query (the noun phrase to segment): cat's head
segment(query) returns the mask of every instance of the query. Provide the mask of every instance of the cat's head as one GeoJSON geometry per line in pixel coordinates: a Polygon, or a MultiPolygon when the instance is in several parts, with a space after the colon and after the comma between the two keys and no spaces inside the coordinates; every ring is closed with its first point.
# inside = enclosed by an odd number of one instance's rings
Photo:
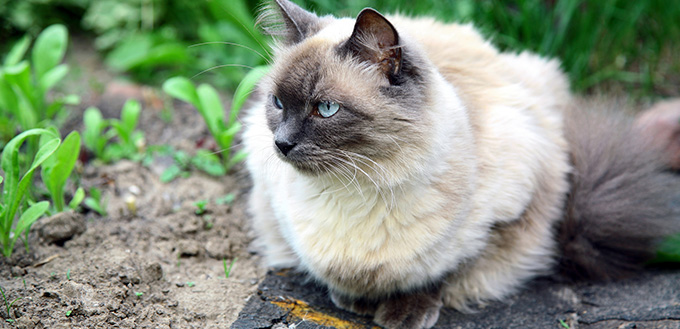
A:
{"type": "Polygon", "coordinates": [[[351,175],[359,170],[366,176],[385,178],[385,172],[396,172],[394,166],[404,167],[417,160],[428,143],[428,124],[424,116],[424,108],[430,106],[430,66],[417,49],[406,43],[390,21],[373,9],[364,9],[356,19],[338,19],[330,16],[319,17],[286,0],[276,0],[262,16],[268,31],[281,37],[276,47],[272,70],[263,85],[266,95],[266,109],[268,124],[274,136],[273,146],[280,158],[294,166],[298,171],[312,175],[331,173],[337,175],[351,175]]]}

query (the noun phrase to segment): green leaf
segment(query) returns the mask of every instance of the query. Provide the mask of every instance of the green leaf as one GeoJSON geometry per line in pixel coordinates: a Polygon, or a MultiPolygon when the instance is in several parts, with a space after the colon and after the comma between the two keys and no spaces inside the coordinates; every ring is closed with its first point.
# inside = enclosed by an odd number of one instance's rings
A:
{"type": "Polygon", "coordinates": [[[121,132],[122,130],[126,138],[123,138],[126,143],[132,142],[131,136],[137,124],[138,120],[141,110],[141,106],[139,102],[133,99],[129,99],[125,104],[122,110],[121,117],[121,126],[117,129],[121,129],[117,132],[122,135],[121,132]]]}
{"type": "Polygon", "coordinates": [[[193,105],[197,108],[200,107],[200,102],[197,94],[196,89],[191,81],[186,78],[182,77],[174,77],[165,81],[162,87],[165,92],[171,96],[189,103],[193,105]]]}
{"type": "Polygon", "coordinates": [[[176,178],[182,173],[182,170],[178,165],[174,164],[164,170],[160,177],[161,182],[166,183],[168,183],[172,181],[176,178]]]}
{"type": "Polygon", "coordinates": [[[53,161],[48,165],[44,165],[42,172],[44,182],[53,200],[56,211],[60,212],[64,210],[65,203],[64,198],[64,187],[67,180],[70,176],[77,161],[79,155],[81,142],[79,132],[73,131],[67,136],[57,150],[52,156],[53,161]]]}
{"type": "Polygon", "coordinates": [[[657,248],[657,256],[653,261],[654,263],[673,262],[680,262],[680,234],[672,236],[661,242],[657,248]]]}
{"type": "Polygon", "coordinates": [[[83,133],[83,138],[85,146],[94,153],[97,158],[101,158],[104,152],[104,148],[109,138],[103,134],[108,122],[106,122],[103,118],[100,111],[94,107],[90,107],[84,112],[84,116],[83,118],[85,129],[83,133]]]}
{"type": "Polygon", "coordinates": [[[248,153],[244,150],[240,150],[230,158],[227,164],[227,170],[231,169],[233,166],[242,161],[248,156],[248,153]]]}
{"type": "Polygon", "coordinates": [[[201,106],[197,108],[207,124],[211,133],[215,136],[225,129],[224,114],[224,110],[217,91],[211,86],[206,84],[202,84],[198,87],[197,92],[201,106]]]}
{"type": "Polygon", "coordinates": [[[14,137],[4,148],[0,165],[5,174],[5,183],[3,189],[3,203],[6,207],[2,221],[3,226],[0,234],[9,232],[10,228],[19,205],[32,179],[34,170],[52,154],[55,152],[60,142],[59,138],[52,131],[44,129],[30,129],[14,137]],[[19,155],[19,149],[21,145],[27,138],[44,134],[52,138],[41,146],[36,154],[30,167],[20,180],[19,155]]]}
{"type": "Polygon", "coordinates": [[[259,66],[254,68],[244,77],[235,91],[230,112],[228,124],[229,125],[236,121],[239,111],[254,89],[256,85],[261,79],[264,76],[269,72],[270,68],[269,66],[259,66]]]}
{"type": "Polygon", "coordinates": [[[25,231],[29,229],[32,224],[46,212],[49,207],[49,201],[42,201],[34,204],[25,211],[23,213],[20,217],[16,225],[14,232],[13,241],[12,243],[13,245],[15,240],[25,231]]]}
{"type": "Polygon", "coordinates": [[[29,36],[25,35],[23,38],[16,42],[10,51],[5,58],[4,66],[11,66],[16,64],[23,59],[24,56],[30,45],[31,40],[29,36]]]}
{"type": "Polygon", "coordinates": [[[9,111],[13,113],[18,113],[19,109],[17,96],[9,83],[4,77],[4,73],[0,70],[0,110],[5,110],[9,111]]]}
{"type": "Polygon", "coordinates": [[[62,64],[53,68],[48,71],[40,78],[39,83],[41,90],[45,92],[49,90],[60,81],[65,77],[69,70],[67,65],[62,64]]]}
{"type": "Polygon", "coordinates": [[[76,210],[81,203],[82,203],[85,197],[85,192],[83,188],[79,187],[76,191],[68,206],[71,210],[76,210]]]}
{"type": "Polygon", "coordinates": [[[66,51],[68,39],[68,35],[66,27],[60,24],[56,24],[48,27],[37,37],[32,53],[32,60],[38,81],[42,81],[44,75],[49,71],[60,63],[63,58],[66,51]]]}
{"type": "Polygon", "coordinates": [[[198,169],[203,171],[213,176],[222,176],[226,174],[226,171],[220,160],[218,156],[206,150],[199,150],[195,156],[191,160],[191,164],[198,169]]]}

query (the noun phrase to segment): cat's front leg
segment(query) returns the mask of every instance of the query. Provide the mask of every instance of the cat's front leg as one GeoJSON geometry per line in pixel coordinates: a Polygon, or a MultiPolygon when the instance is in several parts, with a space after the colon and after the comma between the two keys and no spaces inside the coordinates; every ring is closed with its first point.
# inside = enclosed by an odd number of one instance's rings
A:
{"type": "Polygon", "coordinates": [[[384,328],[389,329],[424,329],[431,328],[438,321],[440,310],[443,306],[441,290],[441,286],[437,286],[408,293],[400,293],[378,301],[373,301],[361,298],[353,298],[334,293],[330,295],[336,306],[361,315],[373,315],[373,321],[384,328]]]}

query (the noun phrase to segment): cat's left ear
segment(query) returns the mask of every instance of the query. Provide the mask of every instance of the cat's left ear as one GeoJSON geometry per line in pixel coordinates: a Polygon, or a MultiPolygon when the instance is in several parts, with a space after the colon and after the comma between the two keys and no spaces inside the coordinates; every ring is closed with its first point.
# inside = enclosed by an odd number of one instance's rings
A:
{"type": "Polygon", "coordinates": [[[312,13],[305,10],[291,1],[285,0],[274,0],[263,10],[258,19],[258,25],[261,25],[267,34],[283,36],[284,41],[290,45],[295,44],[300,42],[317,31],[319,27],[319,17],[312,13]]]}
{"type": "Polygon", "coordinates": [[[385,17],[375,10],[370,8],[365,8],[357,17],[353,32],[351,36],[345,45],[346,49],[363,61],[378,65],[381,71],[392,81],[400,73],[402,65],[402,50],[399,44],[399,36],[395,28],[385,17]]]}

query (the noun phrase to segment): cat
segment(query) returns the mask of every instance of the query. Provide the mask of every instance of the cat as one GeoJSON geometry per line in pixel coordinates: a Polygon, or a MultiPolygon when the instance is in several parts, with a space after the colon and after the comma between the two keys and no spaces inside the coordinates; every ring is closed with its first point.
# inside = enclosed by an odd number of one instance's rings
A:
{"type": "Polygon", "coordinates": [[[264,95],[248,111],[243,139],[249,156],[245,163],[253,181],[249,207],[257,237],[254,244],[262,253],[266,265],[279,268],[297,267],[328,288],[334,305],[356,313],[373,316],[374,322],[386,328],[431,328],[436,322],[443,306],[465,311],[474,305],[503,298],[517,291],[528,279],[560,269],[576,277],[615,279],[634,272],[654,254],[654,245],[662,235],[680,231],[680,180],[666,169],[662,156],[632,130],[629,120],[610,111],[594,111],[576,103],[558,63],[527,52],[517,54],[499,52],[470,25],[444,24],[429,18],[385,16],[367,7],[355,19],[316,15],[287,0],[275,0],[264,10],[260,20],[268,33],[278,36],[272,68],[258,86],[264,95]]]}

